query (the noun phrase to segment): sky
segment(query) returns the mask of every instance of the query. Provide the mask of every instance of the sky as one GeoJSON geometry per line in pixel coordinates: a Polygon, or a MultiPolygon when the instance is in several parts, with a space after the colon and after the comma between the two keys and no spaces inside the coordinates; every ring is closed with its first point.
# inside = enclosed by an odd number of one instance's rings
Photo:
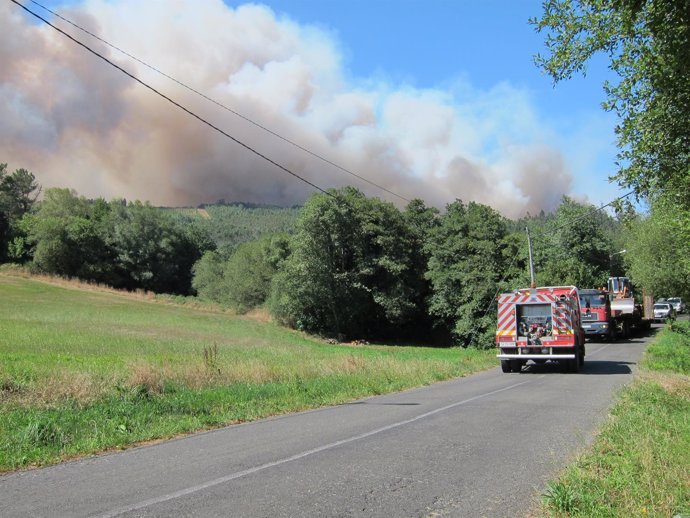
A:
{"type": "MultiPolygon", "coordinates": [[[[486,203],[511,218],[555,209],[564,194],[599,206],[623,193],[607,179],[615,170],[615,116],[602,110],[603,80],[610,77],[604,58],[591,63],[586,75],[556,85],[533,64],[533,55],[543,50],[543,39],[527,21],[541,13],[541,1],[397,0],[268,0],[251,4],[228,0],[70,0],[44,3],[64,17],[256,123],[339,166],[334,167],[195,94],[26,1],[25,5],[235,138],[322,189],[352,184],[366,193],[404,206],[404,199],[418,198],[440,208],[456,199],[486,203]],[[363,182],[343,169],[373,182],[363,182]]],[[[44,187],[69,187],[86,196],[148,200],[155,205],[190,206],[222,200],[288,205],[301,204],[315,189],[259,157],[147,90],[11,3],[0,3],[0,162],[32,170],[44,187]]]]}

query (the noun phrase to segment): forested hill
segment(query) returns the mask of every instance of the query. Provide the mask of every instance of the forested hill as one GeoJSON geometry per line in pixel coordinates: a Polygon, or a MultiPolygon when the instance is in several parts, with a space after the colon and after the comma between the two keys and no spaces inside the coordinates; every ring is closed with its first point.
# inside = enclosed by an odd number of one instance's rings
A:
{"type": "Polygon", "coordinates": [[[205,205],[195,208],[169,208],[165,209],[183,224],[192,224],[201,228],[211,236],[219,250],[229,253],[236,249],[239,244],[255,240],[266,234],[287,233],[293,233],[301,207],[286,208],[280,207],[240,203],[222,204],[205,205]]]}

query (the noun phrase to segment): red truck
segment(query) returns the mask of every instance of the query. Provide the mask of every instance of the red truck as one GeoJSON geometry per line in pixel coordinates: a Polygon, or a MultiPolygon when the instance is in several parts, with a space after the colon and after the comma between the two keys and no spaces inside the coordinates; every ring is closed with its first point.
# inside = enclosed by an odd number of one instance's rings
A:
{"type": "Polygon", "coordinates": [[[496,336],[496,344],[499,352],[496,356],[500,359],[502,372],[520,372],[529,359],[539,364],[548,361],[558,361],[571,372],[578,372],[584,362],[585,352],[585,335],[581,323],[580,297],[576,286],[559,286],[522,289],[500,295],[498,301],[498,322],[496,336]]]}
{"type": "Polygon", "coordinates": [[[581,311],[582,315],[582,324],[586,337],[606,339],[610,341],[614,341],[618,334],[618,329],[619,323],[616,319],[621,315],[612,312],[609,294],[606,290],[594,289],[583,289],[579,290],[581,311]]]}
{"type": "Polygon", "coordinates": [[[628,277],[609,277],[607,289],[587,289],[579,290],[582,315],[582,326],[587,337],[598,338],[605,338],[612,341],[619,337],[625,339],[629,338],[633,331],[643,331],[649,328],[653,319],[652,309],[653,299],[651,294],[644,293],[642,298],[643,303],[639,304],[635,301],[632,285],[628,277]]]}

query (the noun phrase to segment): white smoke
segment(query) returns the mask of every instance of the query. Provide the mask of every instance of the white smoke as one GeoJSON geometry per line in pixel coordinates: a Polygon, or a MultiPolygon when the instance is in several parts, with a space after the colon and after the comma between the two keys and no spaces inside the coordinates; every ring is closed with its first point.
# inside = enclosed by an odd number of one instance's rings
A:
{"type": "MultiPolygon", "coordinates": [[[[439,207],[457,198],[487,203],[510,217],[553,209],[571,186],[571,176],[558,149],[544,145],[547,137],[525,93],[504,83],[482,93],[460,80],[443,90],[420,89],[368,80],[364,86],[347,84],[337,40],[329,33],[279,17],[267,7],[251,4],[232,9],[219,0],[190,1],[88,0],[59,13],[159,69],[306,148],[406,198],[417,197],[439,207]]],[[[313,189],[247,151],[155,95],[51,29],[24,15],[14,4],[0,4],[0,41],[0,161],[32,170],[44,186],[65,186],[91,197],[146,199],[161,205],[191,205],[223,199],[290,205],[303,202],[313,189]]],[[[57,19],[54,23],[237,138],[322,188],[353,184],[367,193],[395,201],[391,196],[299,150],[188,91],[57,19]]]]}

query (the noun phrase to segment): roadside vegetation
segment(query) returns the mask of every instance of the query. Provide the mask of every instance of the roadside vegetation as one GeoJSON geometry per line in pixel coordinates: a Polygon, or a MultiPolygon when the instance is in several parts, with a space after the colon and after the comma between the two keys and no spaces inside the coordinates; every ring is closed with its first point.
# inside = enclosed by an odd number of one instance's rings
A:
{"type": "Polygon", "coordinates": [[[371,345],[364,343],[330,344],[268,322],[263,313],[238,316],[216,307],[192,308],[174,303],[175,299],[162,299],[69,283],[57,284],[0,272],[0,471],[44,465],[75,457],[210,428],[347,401],[436,382],[495,366],[493,352],[474,349],[371,345]]]}
{"type": "Polygon", "coordinates": [[[585,453],[556,480],[548,485],[542,508],[542,516],[567,517],[598,517],[643,516],[666,517],[690,515],[690,378],[690,320],[681,320],[668,325],[648,348],[641,363],[639,375],[633,384],[623,389],[611,413],[610,420],[603,428],[593,446],[585,453]]]}

